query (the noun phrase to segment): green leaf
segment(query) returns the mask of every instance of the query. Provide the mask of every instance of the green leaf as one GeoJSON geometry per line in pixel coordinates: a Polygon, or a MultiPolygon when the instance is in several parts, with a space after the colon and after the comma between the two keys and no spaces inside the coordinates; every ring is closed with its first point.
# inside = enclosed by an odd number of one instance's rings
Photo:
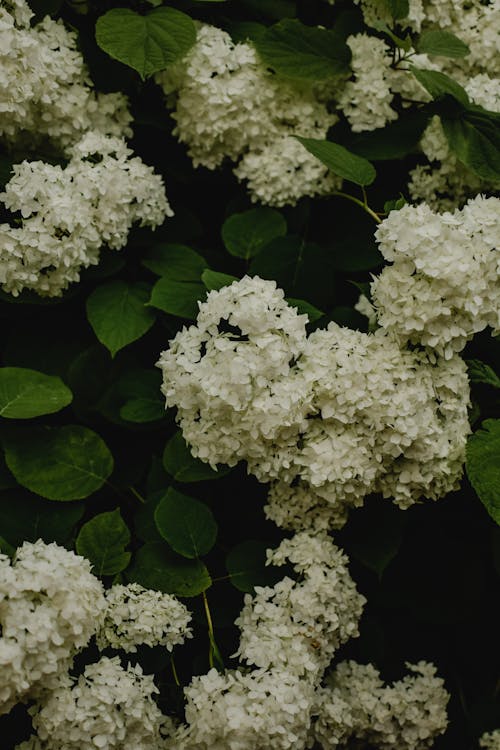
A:
{"type": "Polygon", "coordinates": [[[313,81],[322,81],[347,72],[350,59],[350,52],[344,40],[333,31],[316,27],[307,26],[296,20],[285,19],[267,29],[265,33],[254,39],[254,44],[265,65],[270,67],[279,74],[291,78],[313,81]]]}
{"type": "Polygon", "coordinates": [[[407,17],[409,13],[409,0],[385,0],[386,5],[394,20],[398,20],[407,17]]]}
{"type": "Polygon", "coordinates": [[[253,257],[258,253],[272,240],[277,237],[286,235],[287,229],[286,221],[280,213],[272,208],[259,207],[244,212],[234,214],[225,221],[222,227],[222,237],[225,247],[231,255],[245,259],[253,257]]]}
{"type": "Polygon", "coordinates": [[[198,301],[204,300],[206,296],[206,290],[204,284],[200,282],[182,282],[173,280],[167,277],[162,277],[157,281],[152,290],[150,302],[150,305],[170,314],[176,316],[189,319],[195,319],[199,311],[198,301]]]}
{"type": "Polygon", "coordinates": [[[159,276],[165,276],[173,280],[180,281],[191,281],[198,282],[202,273],[207,267],[207,263],[203,257],[189,247],[181,244],[168,243],[153,246],[149,253],[142,261],[142,265],[144,266],[159,276]]]}
{"type": "Polygon", "coordinates": [[[310,322],[312,323],[318,320],[326,314],[320,310],[313,305],[306,301],[300,299],[290,298],[286,298],[286,302],[291,306],[296,308],[300,314],[307,314],[310,322]]]}
{"type": "Polygon", "coordinates": [[[130,531],[120,515],[120,511],[118,508],[113,511],[100,514],[95,516],[83,525],[76,540],[76,549],[79,554],[87,558],[93,564],[93,573],[98,576],[114,575],[124,570],[128,565],[132,554],[125,550],[131,539],[130,531]]]}
{"type": "Polygon", "coordinates": [[[149,298],[149,286],[142,282],[127,282],[119,280],[97,287],[88,298],[86,306],[88,320],[100,342],[108,349],[113,357],[121,349],[142,336],[151,328],[155,321],[155,312],[145,306],[149,298]]]}
{"type": "Polygon", "coordinates": [[[116,385],[121,395],[126,398],[126,402],[120,409],[120,416],[123,420],[139,423],[156,421],[165,417],[165,402],[160,390],[161,382],[161,373],[157,370],[135,369],[126,373],[121,377],[116,385]]]}
{"type": "Polygon", "coordinates": [[[468,371],[470,381],[474,383],[482,383],[487,384],[500,390],[500,378],[489,365],[479,360],[473,359],[475,360],[466,360],[468,371]]]}
{"type": "Polygon", "coordinates": [[[65,543],[84,512],[84,504],[79,502],[64,504],[49,501],[24,492],[5,493],[0,502],[0,534],[14,546],[19,546],[25,541],[34,542],[41,538],[47,543],[54,542],[61,544],[65,543]]]}
{"type": "Polygon", "coordinates": [[[248,273],[266,279],[275,280],[280,288],[284,289],[286,297],[298,299],[305,299],[320,308],[330,306],[335,290],[335,278],[331,251],[311,242],[306,242],[300,237],[292,235],[276,238],[258,255],[252,260],[248,273]]]}
{"type": "Polygon", "coordinates": [[[113,470],[113,458],[108,448],[100,436],[88,428],[78,425],[69,425],[60,427],[35,427],[13,430],[3,436],[6,464],[19,484],[46,499],[68,501],[85,498],[100,489],[113,470]]]}
{"type": "Polygon", "coordinates": [[[59,411],[71,403],[73,396],[70,390],[59,377],[45,374],[34,370],[16,367],[2,367],[0,371],[0,416],[12,419],[27,419],[59,411]]]}
{"type": "Polygon", "coordinates": [[[217,471],[213,470],[210,465],[193,456],[189,448],[183,438],[181,431],[177,431],[167,443],[163,455],[163,465],[167,472],[177,481],[184,483],[194,482],[218,479],[227,474],[231,471],[231,467],[221,465],[217,471]]]}
{"type": "Polygon", "coordinates": [[[206,566],[201,560],[184,558],[173,553],[164,542],[148,542],[138,550],[133,564],[126,574],[129,580],[140,584],[144,587],[183,597],[195,597],[210,587],[212,582],[206,566]]]}
{"type": "Polygon", "coordinates": [[[496,182],[500,182],[500,130],[494,114],[470,107],[458,117],[448,117],[441,115],[442,125],[451,150],[464,165],[477,174],[480,178],[496,182]]]}
{"type": "Polygon", "coordinates": [[[192,19],[182,12],[170,7],[160,7],[142,16],[127,8],[114,8],[100,17],[96,24],[96,41],[100,48],[113,58],[136,70],[143,80],[154,73],[181,59],[196,41],[196,30],[192,19]]]}
{"type": "Polygon", "coordinates": [[[226,558],[226,566],[231,582],[237,589],[246,593],[254,593],[255,586],[273,586],[284,574],[275,567],[266,565],[266,550],[271,546],[263,542],[255,540],[248,540],[238,544],[231,549],[226,558]]]}
{"type": "Polygon", "coordinates": [[[227,274],[206,269],[201,275],[202,281],[208,291],[218,290],[238,280],[237,277],[227,274]]]}
{"type": "Polygon", "coordinates": [[[469,437],[467,444],[467,452],[466,469],[468,477],[479,498],[492,518],[500,525],[500,419],[486,419],[478,431],[469,437]]]}
{"type": "Polygon", "coordinates": [[[408,114],[401,114],[397,121],[390,123],[385,127],[364,133],[356,134],[351,134],[348,141],[345,145],[352,152],[369,160],[387,160],[400,159],[415,150],[423,133],[427,126],[431,115],[425,110],[413,110],[408,114]]]}
{"type": "Polygon", "coordinates": [[[297,137],[297,139],[306,149],[323,163],[333,172],[341,177],[361,186],[365,186],[371,184],[374,180],[376,176],[376,171],[372,164],[367,160],[349,151],[341,145],[324,140],[297,137]]]}
{"type": "Polygon", "coordinates": [[[467,106],[469,102],[469,98],[464,88],[453,79],[445,74],[438,71],[419,69],[414,66],[410,66],[410,70],[419,82],[431,95],[433,99],[437,99],[447,95],[451,96],[461,104],[467,106]]]}
{"type": "Polygon", "coordinates": [[[170,487],[159,503],[154,514],[157,529],[173,550],[187,558],[198,558],[208,553],[214,545],[217,535],[217,524],[210,508],[196,499],[178,492],[170,487]]]}
{"type": "Polygon", "coordinates": [[[468,46],[451,32],[438,30],[428,30],[421,35],[418,41],[417,48],[418,53],[422,53],[432,55],[444,56],[454,58],[462,58],[469,54],[470,50],[468,46]]]}

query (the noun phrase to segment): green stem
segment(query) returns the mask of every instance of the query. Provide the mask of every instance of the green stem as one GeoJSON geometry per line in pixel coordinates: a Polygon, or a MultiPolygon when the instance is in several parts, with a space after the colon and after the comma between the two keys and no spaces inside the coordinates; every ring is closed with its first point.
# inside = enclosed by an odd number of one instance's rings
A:
{"type": "Polygon", "coordinates": [[[333,194],[334,195],[345,198],[353,202],[357,205],[364,209],[377,223],[381,223],[382,220],[379,215],[368,206],[366,202],[364,202],[352,195],[345,193],[341,191],[334,191],[333,194]]]}
{"type": "Polygon", "coordinates": [[[134,496],[143,504],[147,504],[145,499],[134,487],[130,486],[129,489],[134,496]]]}
{"type": "Polygon", "coordinates": [[[213,623],[207,597],[205,591],[202,594],[205,612],[207,621],[209,638],[209,664],[210,668],[217,667],[215,668],[224,670],[224,664],[220,652],[216,643],[214,634],[213,623]]]}
{"type": "Polygon", "coordinates": [[[174,679],[175,682],[178,687],[180,687],[180,683],[173,656],[172,654],[170,659],[171,663],[171,667],[174,679]]]}

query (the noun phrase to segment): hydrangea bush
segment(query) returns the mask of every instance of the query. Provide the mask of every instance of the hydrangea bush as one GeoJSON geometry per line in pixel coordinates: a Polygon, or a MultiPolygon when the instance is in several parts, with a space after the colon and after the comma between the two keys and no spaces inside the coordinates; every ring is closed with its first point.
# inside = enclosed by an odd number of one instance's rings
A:
{"type": "Polygon", "coordinates": [[[492,750],[500,749],[498,577],[500,573],[500,194],[500,1],[487,0],[0,0],[0,671],[0,743],[3,750],[492,750]]]}

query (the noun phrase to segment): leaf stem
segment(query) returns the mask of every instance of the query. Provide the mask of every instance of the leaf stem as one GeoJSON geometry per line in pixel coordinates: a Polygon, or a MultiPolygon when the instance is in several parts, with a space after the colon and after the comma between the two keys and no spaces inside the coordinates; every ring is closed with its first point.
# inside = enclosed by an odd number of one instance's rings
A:
{"type": "Polygon", "coordinates": [[[146,504],[146,501],[144,497],[132,486],[130,486],[129,489],[132,494],[143,504],[146,504]]]}
{"type": "Polygon", "coordinates": [[[205,591],[203,591],[202,595],[208,628],[209,640],[209,664],[210,668],[216,667],[218,669],[224,669],[223,661],[220,652],[216,643],[214,634],[213,623],[207,597],[205,591]]]}
{"type": "Polygon", "coordinates": [[[364,188],[362,188],[365,199],[364,202],[354,196],[351,195],[342,191],[333,191],[333,195],[345,198],[353,202],[365,210],[377,223],[381,223],[382,220],[378,214],[369,207],[366,201],[366,194],[364,188]]]}
{"type": "Polygon", "coordinates": [[[172,672],[176,684],[179,688],[181,686],[180,683],[173,656],[172,654],[170,658],[172,672]]]}

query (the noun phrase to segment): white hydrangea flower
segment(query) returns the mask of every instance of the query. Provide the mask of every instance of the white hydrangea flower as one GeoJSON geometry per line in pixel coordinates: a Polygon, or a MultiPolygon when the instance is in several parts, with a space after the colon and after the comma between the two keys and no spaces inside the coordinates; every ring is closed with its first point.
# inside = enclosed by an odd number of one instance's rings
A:
{"type": "Polygon", "coordinates": [[[269,670],[259,669],[246,674],[240,671],[228,671],[222,674],[213,669],[205,675],[194,677],[190,685],[185,689],[187,726],[178,729],[173,747],[177,750],[253,750],[257,748],[272,748],[276,750],[305,750],[314,696],[314,686],[307,680],[301,679],[295,674],[280,670],[269,670]]]}
{"type": "Polygon", "coordinates": [[[252,201],[274,206],[295,205],[299,199],[305,196],[314,197],[318,195],[328,195],[342,186],[342,178],[328,172],[322,162],[305,149],[297,139],[289,135],[282,135],[260,147],[251,150],[244,154],[234,171],[238,179],[246,181],[252,201]]]}
{"type": "Polygon", "coordinates": [[[462,210],[437,215],[425,204],[417,206],[404,206],[401,210],[392,212],[378,227],[376,236],[381,252],[393,265],[384,269],[371,285],[372,297],[378,312],[379,323],[403,342],[408,341],[429,347],[448,358],[462,349],[474,334],[490,325],[495,333],[500,327],[500,287],[498,283],[500,234],[500,199],[478,196],[468,202],[462,210]]]}
{"type": "Polygon", "coordinates": [[[128,110],[126,97],[120,93],[98,94],[94,92],[82,55],[77,48],[77,34],[67,30],[61,21],[54,21],[48,16],[35,26],[29,26],[33,14],[24,0],[16,0],[15,4],[3,2],[0,8],[0,135],[18,144],[23,133],[26,145],[33,147],[33,140],[48,137],[64,149],[79,139],[89,129],[116,136],[131,136],[130,125],[132,118],[128,110]]]}
{"type": "Polygon", "coordinates": [[[318,689],[316,706],[314,712],[318,717],[313,729],[315,738],[324,750],[334,750],[345,745],[351,738],[384,750],[426,750],[432,747],[436,738],[445,731],[448,722],[446,708],[449,697],[442,679],[436,676],[436,669],[434,665],[424,662],[406,665],[412,674],[389,686],[384,685],[377,670],[371,664],[363,665],[351,661],[341,663],[327,680],[327,685],[318,689]]]}
{"type": "Polygon", "coordinates": [[[479,742],[479,746],[488,750],[500,750],[500,728],[490,732],[486,732],[480,737],[479,742]]]}
{"type": "MultiPolygon", "coordinates": [[[[378,0],[353,0],[356,4],[361,6],[365,23],[369,26],[377,27],[381,22],[393,27],[393,20],[388,8],[378,0]]],[[[404,28],[409,27],[414,31],[419,32],[425,16],[423,5],[423,0],[409,0],[409,10],[408,15],[404,18],[398,19],[398,23],[404,28]]],[[[333,4],[334,0],[328,0],[333,4]]]]}
{"type": "Polygon", "coordinates": [[[261,668],[281,670],[317,682],[341,644],[358,635],[358,623],[366,600],[357,591],[347,569],[347,558],[333,543],[325,533],[312,534],[300,531],[291,539],[282,542],[277,549],[268,551],[268,562],[280,566],[291,562],[298,577],[296,581],[287,576],[272,587],[256,587],[254,595],[246,594],[244,606],[235,624],[241,629],[241,639],[237,654],[243,661],[261,668]]]}
{"type": "Polygon", "coordinates": [[[290,136],[325,138],[329,128],[337,119],[307,86],[296,86],[275,77],[261,63],[253,46],[245,43],[233,43],[228,33],[215,27],[203,25],[198,30],[197,42],[181,64],[155,76],[169,101],[177,90],[172,116],[176,123],[174,132],[182,143],[186,143],[194,165],[214,169],[227,158],[233,161],[242,160],[235,170],[237,178],[248,181],[252,199],[274,205],[294,204],[302,196],[329,193],[336,181],[329,177],[327,168],[309,154],[290,136]]]}
{"type": "Polygon", "coordinates": [[[331,324],[326,330],[318,330],[306,339],[304,317],[288,307],[274,282],[246,278],[212,294],[201,306],[197,324],[180,332],[160,358],[167,406],[177,406],[179,424],[194,454],[213,465],[247,460],[248,468],[261,482],[273,482],[266,514],[287,528],[300,528],[299,514],[303,512],[309,528],[325,528],[327,523],[339,527],[346,521],[346,507],[362,505],[365,495],[379,491],[405,508],[423,497],[437,498],[456,488],[462,475],[466,439],[470,429],[467,417],[469,390],[465,363],[455,355],[449,362],[430,353],[402,349],[394,336],[381,329],[369,335],[331,324]]]}
{"type": "Polygon", "coordinates": [[[347,43],[352,53],[351,65],[354,78],[347,82],[339,97],[338,104],[349,122],[353,132],[358,132],[380,128],[397,118],[399,114],[390,106],[394,96],[390,86],[391,74],[390,66],[392,61],[388,45],[382,40],[364,33],[348,36],[347,43]]]}
{"type": "Polygon", "coordinates": [[[56,687],[71,665],[73,656],[86,645],[97,629],[104,606],[103,588],[99,580],[92,575],[90,563],[85,559],[55,544],[46,544],[40,540],[35,543],[25,542],[18,550],[12,565],[6,556],[0,556],[0,665],[2,676],[0,688],[0,713],[6,713],[20,700],[39,697],[45,691],[56,687]]]}
{"type": "Polygon", "coordinates": [[[107,647],[123,650],[128,653],[137,651],[137,646],[143,644],[150,646],[162,646],[171,652],[174,646],[184,643],[185,639],[192,636],[189,626],[191,615],[185,606],[173,596],[157,591],[146,589],[136,583],[126,585],[114,585],[106,593],[106,606],[103,621],[96,637],[98,648],[102,650],[107,647]]]}
{"type": "Polygon", "coordinates": [[[80,270],[98,262],[100,247],[105,244],[111,249],[121,249],[126,243],[131,226],[135,223],[155,227],[172,213],[165,196],[163,180],[129,150],[123,140],[89,131],[81,140],[69,149],[70,160],[66,167],[27,161],[14,165],[12,176],[0,198],[6,208],[13,212],[20,212],[22,219],[20,226],[0,224],[0,283],[4,291],[17,295],[24,289],[31,289],[43,296],[58,296],[74,281],[78,281],[80,270]]]}
{"type": "Polygon", "coordinates": [[[206,302],[201,303],[196,324],[179,332],[166,351],[162,353],[158,365],[163,371],[163,390],[167,405],[177,407],[179,423],[194,455],[214,466],[218,463],[234,465],[241,459],[263,458],[270,443],[280,435],[295,435],[306,410],[303,393],[294,384],[291,375],[293,362],[302,351],[306,337],[305,325],[308,317],[300,314],[285,302],[283,293],[273,281],[246,277],[208,295],[206,302]]]}
{"type": "Polygon", "coordinates": [[[174,731],[173,721],[161,713],[154,700],[154,695],[159,692],[151,676],[143,674],[140,665],[121,667],[119,657],[112,658],[102,657],[99,662],[87,666],[83,674],[76,680],[67,679],[67,683],[53,690],[43,702],[32,709],[35,736],[18,746],[17,750],[98,750],[159,750],[167,747],[167,739],[174,731]]]}

